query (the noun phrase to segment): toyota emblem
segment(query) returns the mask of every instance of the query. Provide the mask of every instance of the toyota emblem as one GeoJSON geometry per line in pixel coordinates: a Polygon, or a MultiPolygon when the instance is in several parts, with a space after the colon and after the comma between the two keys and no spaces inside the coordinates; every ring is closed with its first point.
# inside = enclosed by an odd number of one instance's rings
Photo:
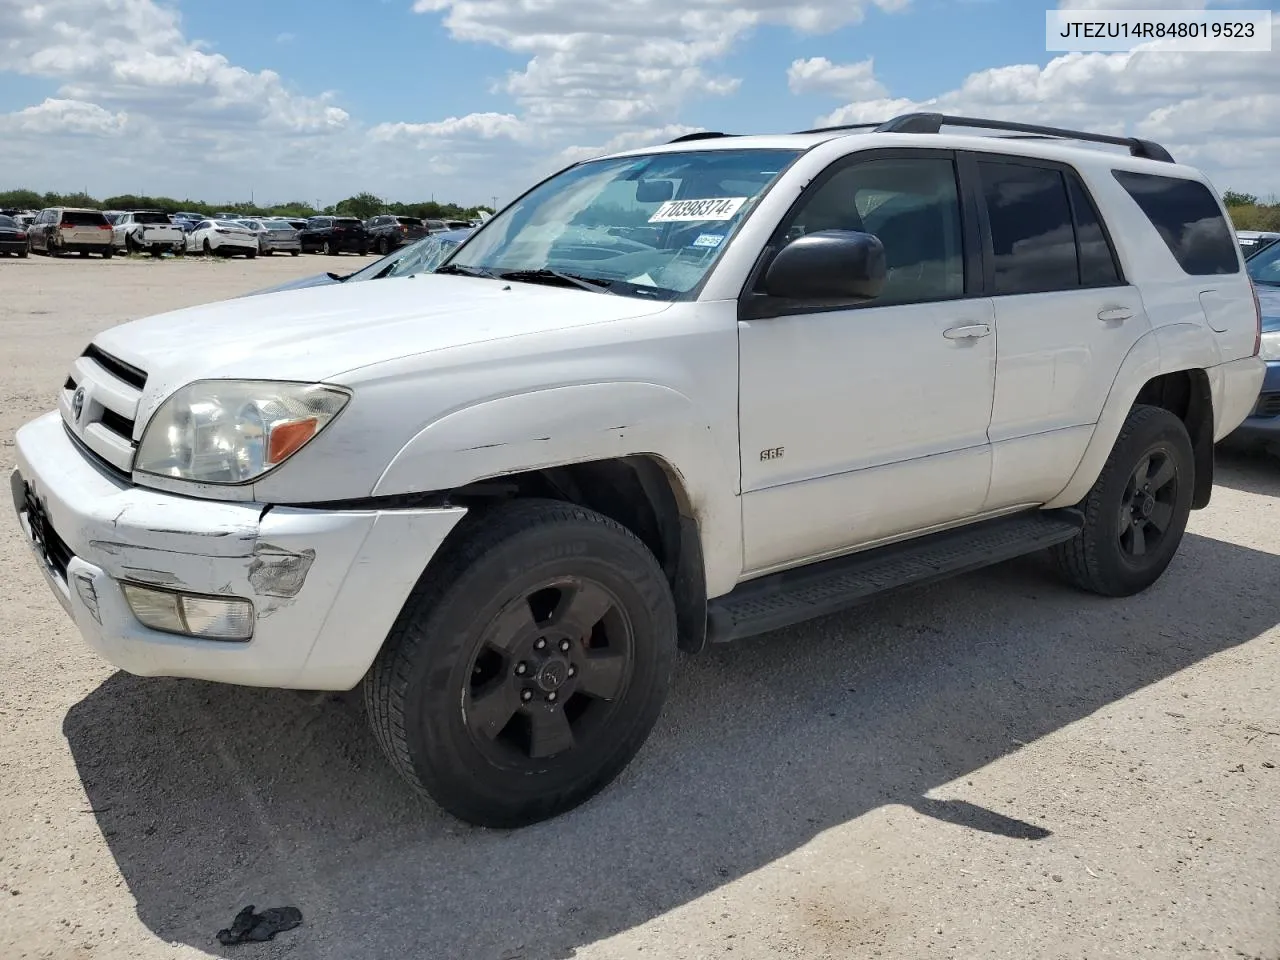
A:
{"type": "Polygon", "coordinates": [[[84,387],[78,387],[74,393],[72,403],[73,419],[76,423],[80,420],[83,410],[85,395],[84,387]]]}

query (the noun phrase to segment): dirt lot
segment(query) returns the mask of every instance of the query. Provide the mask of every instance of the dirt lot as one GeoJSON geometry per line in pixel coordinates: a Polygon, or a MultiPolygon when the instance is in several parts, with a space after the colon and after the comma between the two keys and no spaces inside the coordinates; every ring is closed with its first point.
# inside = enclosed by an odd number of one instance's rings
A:
{"type": "MultiPolygon", "coordinates": [[[[599,798],[557,821],[509,834],[467,828],[412,797],[379,758],[356,708],[341,702],[311,703],[287,693],[128,677],[90,654],[40,578],[7,507],[0,523],[0,957],[243,957],[534,960],[545,958],[991,958],[1280,958],[1280,460],[1224,455],[1211,508],[1197,514],[1170,573],[1145,596],[1118,603],[1080,595],[1060,585],[1036,557],[684,662],[663,722],[635,764],[599,798]],[[306,921],[271,944],[221,949],[212,936],[247,904],[299,906],[306,921]]],[[[311,256],[243,262],[0,260],[0,468],[13,467],[13,430],[50,406],[69,363],[94,332],[133,317],[225,297],[335,266],[331,258],[311,256]]]]}

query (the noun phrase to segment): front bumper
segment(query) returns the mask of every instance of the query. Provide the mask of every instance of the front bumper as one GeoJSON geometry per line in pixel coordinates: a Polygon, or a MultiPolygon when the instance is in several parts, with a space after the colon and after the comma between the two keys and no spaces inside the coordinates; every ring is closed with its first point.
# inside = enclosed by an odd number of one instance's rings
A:
{"type": "Polygon", "coordinates": [[[351,690],[366,672],[425,565],[466,511],[461,508],[388,510],[319,510],[191,499],[131,485],[98,468],[68,436],[56,411],[23,426],[16,434],[17,467],[10,482],[20,526],[54,594],[74,620],[86,643],[114,666],[136,675],[184,677],[254,686],[323,690],[351,690]],[[197,639],[147,629],[133,616],[119,583],[129,581],[193,594],[247,598],[255,607],[254,637],[244,643],[197,639]],[[53,546],[42,547],[32,535],[32,501],[38,503],[36,526],[53,546]]]}

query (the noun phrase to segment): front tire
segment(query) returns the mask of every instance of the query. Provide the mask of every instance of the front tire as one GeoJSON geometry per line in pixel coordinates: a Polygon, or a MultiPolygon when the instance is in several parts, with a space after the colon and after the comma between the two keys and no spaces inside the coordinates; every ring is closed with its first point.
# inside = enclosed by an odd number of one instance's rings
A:
{"type": "Polygon", "coordinates": [[[1177,550],[1189,517],[1193,493],[1195,466],[1192,446],[1186,427],[1178,417],[1163,408],[1136,404],[1128,415],[1108,459],[1093,487],[1081,505],[1086,520],[1080,535],[1053,548],[1053,556],[1068,580],[1082,589],[1105,596],[1120,597],[1135,595],[1153,584],[1165,571],[1177,550]]]}
{"type": "Polygon", "coordinates": [[[630,531],[598,513],[558,501],[527,500],[508,503],[462,521],[415,589],[364,683],[364,700],[377,741],[395,768],[406,780],[456,817],[481,826],[509,828],[541,821],[578,806],[613,780],[631,760],[653,728],[666,696],[676,648],[675,610],[669,586],[654,556],[630,531]]]}
{"type": "Polygon", "coordinates": [[[258,256],[258,251],[250,249],[245,251],[245,257],[250,260],[254,259],[258,256]]]}

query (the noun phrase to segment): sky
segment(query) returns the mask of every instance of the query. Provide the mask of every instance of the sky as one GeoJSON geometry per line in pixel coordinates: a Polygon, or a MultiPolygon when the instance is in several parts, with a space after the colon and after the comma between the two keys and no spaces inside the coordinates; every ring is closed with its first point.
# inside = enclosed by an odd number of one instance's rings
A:
{"type": "MultiPolygon", "coordinates": [[[[1203,167],[1219,188],[1280,195],[1280,20],[1275,16],[1272,53],[1046,54],[1044,0],[385,0],[0,0],[0,187],[108,195],[134,193],[211,201],[308,202],[326,205],[365,190],[391,200],[500,204],[568,162],[705,128],[738,133],[786,132],[829,123],[874,121],[920,108],[1155,138],[1181,161],[1203,167]]],[[[1063,0],[1060,6],[1097,9],[1204,8],[1204,0],[1063,0]]],[[[1277,10],[1276,4],[1254,0],[1210,5],[1277,10]]]]}

